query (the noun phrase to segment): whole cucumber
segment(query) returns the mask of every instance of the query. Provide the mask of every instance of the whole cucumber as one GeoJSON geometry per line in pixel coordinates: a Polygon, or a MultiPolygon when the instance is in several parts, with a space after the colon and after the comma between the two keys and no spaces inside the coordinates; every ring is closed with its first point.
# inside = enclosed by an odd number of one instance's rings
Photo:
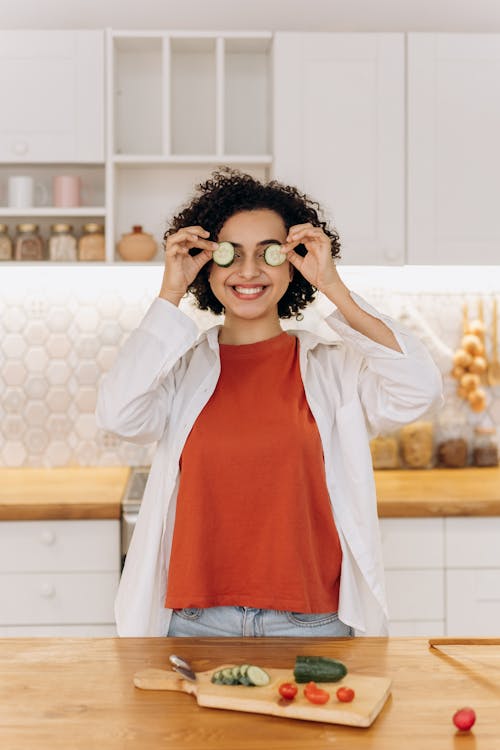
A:
{"type": "Polygon", "coordinates": [[[294,678],[297,683],[318,682],[336,682],[343,678],[347,673],[347,667],[340,661],[332,658],[313,656],[297,656],[294,671],[294,678]]]}

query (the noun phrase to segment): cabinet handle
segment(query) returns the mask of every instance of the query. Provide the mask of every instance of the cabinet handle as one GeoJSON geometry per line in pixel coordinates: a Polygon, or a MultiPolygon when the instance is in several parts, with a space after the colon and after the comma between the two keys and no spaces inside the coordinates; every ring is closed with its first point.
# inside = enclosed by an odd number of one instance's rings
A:
{"type": "Polygon", "coordinates": [[[40,540],[43,544],[48,546],[53,545],[56,539],[56,537],[55,533],[51,530],[47,529],[42,532],[40,536],[40,540]]]}
{"type": "Polygon", "coordinates": [[[40,595],[44,598],[49,599],[47,598],[52,598],[55,596],[56,592],[54,585],[46,582],[41,585],[40,590],[40,595]]]}
{"type": "Polygon", "coordinates": [[[26,154],[28,151],[28,143],[24,141],[20,142],[16,142],[13,147],[13,150],[15,154],[20,155],[26,154]]]}

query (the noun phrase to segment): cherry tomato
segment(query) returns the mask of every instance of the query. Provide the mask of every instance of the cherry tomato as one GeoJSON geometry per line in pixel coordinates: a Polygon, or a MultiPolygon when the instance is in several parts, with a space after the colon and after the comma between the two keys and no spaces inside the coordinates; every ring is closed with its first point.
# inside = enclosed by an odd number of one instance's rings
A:
{"type": "Polygon", "coordinates": [[[350,702],[354,699],[355,695],[355,691],[349,687],[343,686],[336,691],[336,696],[339,701],[344,702],[350,702]]]}
{"type": "Polygon", "coordinates": [[[329,693],[325,690],[318,688],[315,682],[310,682],[306,684],[304,690],[304,694],[307,699],[312,703],[317,704],[324,704],[328,701],[330,697],[329,693]]]}
{"type": "Polygon", "coordinates": [[[458,729],[462,731],[468,731],[474,724],[476,720],[476,715],[473,709],[468,707],[464,707],[456,711],[453,717],[453,722],[458,729]]]}
{"type": "Polygon", "coordinates": [[[289,700],[293,700],[298,692],[298,689],[296,685],[291,683],[284,683],[279,686],[279,693],[284,699],[289,700]]]}

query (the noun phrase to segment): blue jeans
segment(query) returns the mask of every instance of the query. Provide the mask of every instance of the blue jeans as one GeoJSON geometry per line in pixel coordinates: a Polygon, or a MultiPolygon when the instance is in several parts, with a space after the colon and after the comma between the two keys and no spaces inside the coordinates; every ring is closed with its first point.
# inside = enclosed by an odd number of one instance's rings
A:
{"type": "Polygon", "coordinates": [[[222,606],[206,608],[187,608],[174,610],[168,632],[168,637],[242,637],[246,636],[263,637],[273,636],[296,637],[349,637],[354,635],[353,629],[339,620],[337,613],[306,614],[286,611],[234,606],[222,606]]]}

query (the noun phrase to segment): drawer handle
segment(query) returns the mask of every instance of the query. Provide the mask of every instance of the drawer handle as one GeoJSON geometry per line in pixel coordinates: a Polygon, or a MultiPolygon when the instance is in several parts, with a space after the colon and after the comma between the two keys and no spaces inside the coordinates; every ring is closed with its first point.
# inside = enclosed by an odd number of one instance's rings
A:
{"type": "Polygon", "coordinates": [[[55,533],[51,530],[47,529],[41,533],[40,537],[40,541],[45,545],[49,546],[55,543],[56,537],[55,533]]]}
{"type": "Polygon", "coordinates": [[[40,595],[44,598],[49,599],[47,598],[52,598],[55,596],[56,592],[55,587],[51,584],[46,582],[41,585],[40,591],[40,595]]]}

